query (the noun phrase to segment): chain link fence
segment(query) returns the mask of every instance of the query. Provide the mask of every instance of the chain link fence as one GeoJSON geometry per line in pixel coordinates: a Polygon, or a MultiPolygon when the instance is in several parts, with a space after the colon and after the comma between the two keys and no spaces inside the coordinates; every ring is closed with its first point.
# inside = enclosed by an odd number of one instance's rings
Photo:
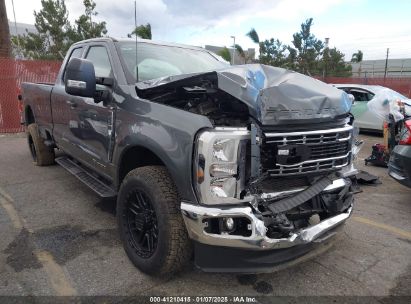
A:
{"type": "Polygon", "coordinates": [[[54,83],[61,64],[62,62],[52,61],[17,60],[9,58],[0,58],[0,133],[12,133],[24,131],[23,127],[20,124],[20,109],[17,97],[20,91],[21,83],[24,82],[33,82],[54,83]]]}

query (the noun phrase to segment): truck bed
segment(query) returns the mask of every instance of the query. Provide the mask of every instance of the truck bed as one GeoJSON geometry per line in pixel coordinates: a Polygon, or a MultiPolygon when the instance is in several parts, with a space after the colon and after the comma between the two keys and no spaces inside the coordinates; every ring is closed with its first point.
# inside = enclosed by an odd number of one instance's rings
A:
{"type": "Polygon", "coordinates": [[[50,103],[51,99],[51,95],[54,85],[55,84],[49,83],[22,83],[22,96],[24,96],[23,102],[25,107],[30,107],[34,116],[36,122],[38,123],[40,131],[45,128],[52,129],[52,118],[51,105],[50,103]]]}

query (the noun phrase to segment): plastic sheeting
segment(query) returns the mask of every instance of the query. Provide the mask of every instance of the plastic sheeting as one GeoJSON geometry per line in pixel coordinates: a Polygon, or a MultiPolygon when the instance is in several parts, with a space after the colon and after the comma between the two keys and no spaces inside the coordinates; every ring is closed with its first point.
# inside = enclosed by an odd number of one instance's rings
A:
{"type": "Polygon", "coordinates": [[[384,88],[377,93],[371,101],[369,101],[367,105],[370,111],[371,111],[380,118],[386,121],[389,121],[389,116],[391,113],[396,123],[404,118],[404,116],[400,111],[399,100],[405,104],[406,115],[411,115],[411,100],[400,94],[388,88],[384,88]]]}

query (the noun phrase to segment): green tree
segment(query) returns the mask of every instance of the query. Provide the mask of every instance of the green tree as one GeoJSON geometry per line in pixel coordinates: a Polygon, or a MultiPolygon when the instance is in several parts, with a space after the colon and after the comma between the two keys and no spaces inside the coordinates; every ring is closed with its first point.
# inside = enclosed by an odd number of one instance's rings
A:
{"type": "MultiPolygon", "coordinates": [[[[35,24],[38,34],[30,33],[28,35],[30,42],[35,43],[41,41],[42,46],[45,53],[41,53],[33,54],[33,57],[52,59],[63,59],[65,54],[70,46],[70,42],[68,39],[67,34],[70,29],[70,24],[68,20],[68,12],[64,0],[41,0],[42,8],[39,12],[34,11],[35,20],[35,24]]],[[[22,45],[24,45],[23,41],[22,45]]]]}
{"type": "Polygon", "coordinates": [[[313,18],[308,18],[305,22],[301,24],[301,28],[300,31],[294,34],[293,37],[292,43],[294,47],[290,47],[289,50],[293,48],[293,54],[295,54],[295,60],[297,61],[292,63],[296,70],[302,73],[309,74],[317,74],[319,71],[319,67],[318,65],[320,56],[324,47],[323,42],[315,37],[311,32],[311,27],[313,23],[313,18]]]}
{"type": "Polygon", "coordinates": [[[225,60],[229,62],[231,62],[231,57],[230,50],[226,47],[225,47],[219,51],[218,54],[219,55],[225,60]]]}
{"type": "Polygon", "coordinates": [[[323,72],[324,77],[330,76],[343,77],[348,77],[352,75],[352,69],[351,65],[345,63],[344,59],[345,55],[334,47],[335,48],[325,48],[323,54],[322,58],[320,62],[320,68],[323,72]]]}
{"type": "Polygon", "coordinates": [[[260,63],[274,66],[278,67],[282,67],[286,65],[287,58],[285,54],[286,50],[287,50],[287,46],[283,44],[280,40],[272,38],[268,40],[267,39],[259,43],[259,61],[260,63]]]}
{"type": "MultiPolygon", "coordinates": [[[[285,68],[310,75],[337,76],[352,76],[351,66],[344,62],[344,54],[335,48],[331,49],[325,46],[323,42],[315,37],[311,30],[313,23],[313,19],[309,17],[301,26],[300,31],[293,35],[292,45],[285,45],[278,39],[271,38],[261,41],[257,32],[253,27],[246,35],[259,46],[259,63],[285,68]]],[[[359,50],[355,58],[362,60],[362,52],[359,50]]]]}
{"type": "Polygon", "coordinates": [[[258,44],[259,48],[259,57],[258,61],[263,64],[275,66],[280,67],[286,66],[287,60],[286,54],[287,46],[283,44],[280,40],[272,38],[261,41],[257,32],[255,28],[251,28],[251,30],[246,34],[254,43],[258,44]]]}
{"type": "Polygon", "coordinates": [[[287,48],[288,55],[286,59],[286,63],[285,63],[284,67],[291,70],[297,71],[297,65],[298,67],[297,60],[297,54],[298,56],[297,50],[292,47],[288,45],[287,48]]]}
{"type": "Polygon", "coordinates": [[[131,35],[136,35],[141,38],[144,39],[150,39],[151,41],[152,37],[151,27],[150,23],[145,24],[147,25],[140,25],[135,28],[132,32],[132,33],[127,36],[131,37],[131,35]]]}
{"type": "Polygon", "coordinates": [[[15,49],[19,41],[22,53],[25,58],[36,59],[45,59],[62,60],[72,43],[85,39],[96,37],[100,37],[107,32],[105,22],[93,22],[92,17],[98,15],[95,11],[95,3],[91,0],[84,0],[85,13],[76,20],[74,26],[69,23],[68,16],[68,12],[64,0],[41,0],[42,8],[39,12],[34,11],[35,21],[35,26],[38,33],[32,33],[26,32],[26,34],[12,37],[12,42],[15,49]]]}
{"type": "Polygon", "coordinates": [[[363,52],[360,50],[357,51],[357,52],[352,55],[351,62],[356,63],[358,63],[362,61],[363,59],[363,52]]]}
{"type": "Polygon", "coordinates": [[[99,14],[95,11],[96,5],[93,0],[83,0],[85,11],[79,18],[75,20],[75,26],[71,29],[69,37],[73,41],[78,41],[92,38],[101,37],[107,33],[106,22],[102,21],[103,22],[96,22],[92,19],[99,14]]]}

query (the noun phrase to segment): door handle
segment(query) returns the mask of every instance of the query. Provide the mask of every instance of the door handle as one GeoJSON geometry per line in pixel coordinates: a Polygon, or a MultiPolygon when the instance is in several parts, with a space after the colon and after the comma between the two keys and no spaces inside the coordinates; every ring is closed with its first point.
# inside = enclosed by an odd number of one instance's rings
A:
{"type": "Polygon", "coordinates": [[[77,107],[77,103],[73,101],[69,100],[68,100],[65,102],[69,105],[70,105],[71,108],[73,108],[77,107]]]}

